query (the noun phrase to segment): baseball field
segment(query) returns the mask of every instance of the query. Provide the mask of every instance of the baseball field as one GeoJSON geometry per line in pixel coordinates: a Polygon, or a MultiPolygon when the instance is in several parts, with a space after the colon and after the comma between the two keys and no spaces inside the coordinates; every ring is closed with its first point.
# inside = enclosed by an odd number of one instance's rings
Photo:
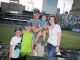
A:
{"type": "MultiPolygon", "coordinates": [[[[80,49],[80,33],[69,31],[62,30],[62,32],[61,45],[60,46],[64,48],[69,48],[80,49]]],[[[3,24],[5,25],[1,24],[0,25],[0,41],[3,43],[8,43],[9,45],[11,38],[11,37],[15,35],[14,28],[17,26],[15,25],[11,25],[3,24]]]]}

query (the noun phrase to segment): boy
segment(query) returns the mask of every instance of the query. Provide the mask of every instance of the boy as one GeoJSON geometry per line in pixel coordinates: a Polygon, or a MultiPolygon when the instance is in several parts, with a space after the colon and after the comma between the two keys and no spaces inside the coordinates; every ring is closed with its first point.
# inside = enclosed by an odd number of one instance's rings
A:
{"type": "Polygon", "coordinates": [[[29,22],[28,21],[25,25],[25,32],[24,30],[22,39],[21,48],[21,53],[22,59],[20,60],[26,60],[26,56],[32,55],[32,45],[33,35],[31,31],[31,26],[33,25],[29,22]]]}
{"type": "Polygon", "coordinates": [[[9,56],[9,60],[20,60],[19,55],[20,54],[19,43],[21,43],[21,41],[22,29],[19,27],[18,26],[15,30],[16,36],[12,37],[10,44],[9,56]]]}

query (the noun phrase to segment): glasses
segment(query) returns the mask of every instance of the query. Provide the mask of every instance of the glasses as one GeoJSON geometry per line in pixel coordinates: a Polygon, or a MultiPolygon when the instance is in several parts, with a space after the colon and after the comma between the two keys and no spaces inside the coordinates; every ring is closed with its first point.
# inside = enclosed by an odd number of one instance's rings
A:
{"type": "Polygon", "coordinates": [[[53,20],[55,19],[51,19],[49,20],[53,20]]]}

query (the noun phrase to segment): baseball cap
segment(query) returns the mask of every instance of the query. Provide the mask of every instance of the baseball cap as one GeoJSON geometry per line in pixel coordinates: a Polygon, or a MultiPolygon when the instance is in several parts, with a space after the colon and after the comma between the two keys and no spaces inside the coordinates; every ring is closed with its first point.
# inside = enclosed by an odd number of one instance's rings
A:
{"type": "Polygon", "coordinates": [[[22,28],[20,27],[16,27],[15,29],[15,33],[17,31],[21,31],[22,33],[22,28]]]}
{"type": "Polygon", "coordinates": [[[40,10],[39,9],[35,9],[34,8],[33,13],[40,13],[40,10]]]}
{"type": "Polygon", "coordinates": [[[25,26],[32,26],[32,23],[31,22],[27,22],[26,21],[25,26]]]}

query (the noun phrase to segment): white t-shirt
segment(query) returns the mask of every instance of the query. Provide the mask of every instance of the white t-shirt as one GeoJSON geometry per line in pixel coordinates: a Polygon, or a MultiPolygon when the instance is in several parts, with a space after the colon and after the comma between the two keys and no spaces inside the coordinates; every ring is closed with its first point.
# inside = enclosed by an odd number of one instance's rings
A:
{"type": "Polygon", "coordinates": [[[61,30],[61,29],[59,25],[57,23],[52,29],[50,25],[49,30],[49,34],[48,43],[49,43],[55,46],[57,45],[58,37],[57,33],[62,31],[61,30]]]}
{"type": "Polygon", "coordinates": [[[13,36],[15,37],[12,37],[10,44],[11,45],[13,46],[11,54],[12,59],[13,58],[18,58],[19,57],[20,49],[18,49],[14,50],[15,46],[19,44],[17,43],[21,43],[21,36],[19,39],[17,36],[13,36]]]}

